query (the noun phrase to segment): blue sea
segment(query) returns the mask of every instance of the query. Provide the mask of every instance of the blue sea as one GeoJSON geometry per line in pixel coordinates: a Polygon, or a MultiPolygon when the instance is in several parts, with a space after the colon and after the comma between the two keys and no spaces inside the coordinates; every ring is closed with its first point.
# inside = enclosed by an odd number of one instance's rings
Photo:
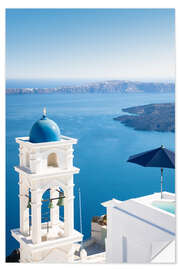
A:
{"type": "MultiPolygon", "coordinates": [[[[28,136],[33,123],[42,116],[43,107],[47,107],[47,115],[59,125],[62,134],[68,136],[73,137],[78,139],[78,144],[74,146],[75,150],[74,155],[74,165],[80,168],[80,173],[74,177],[75,209],[75,229],[80,230],[78,198],[78,188],[81,188],[83,233],[85,239],[90,237],[91,220],[93,216],[105,214],[105,209],[100,203],[114,198],[124,200],[153,193],[154,192],[160,192],[160,169],[156,168],[146,168],[130,163],[126,162],[129,156],[141,152],[164,145],[168,148],[174,150],[175,146],[174,133],[164,132],[137,131],[118,122],[113,120],[113,118],[123,114],[122,108],[153,103],[174,102],[174,94],[137,94],[67,94],[25,95],[7,95],[6,100],[6,142],[7,146],[6,165],[6,249],[7,255],[14,249],[18,247],[17,242],[11,237],[10,230],[19,227],[19,219],[18,174],[14,171],[13,167],[19,164],[18,157],[18,146],[15,142],[15,138],[21,136],[28,136]]],[[[175,192],[175,174],[173,169],[165,169],[163,189],[170,192],[175,192]]]]}
{"type": "Polygon", "coordinates": [[[26,79],[22,80],[18,79],[8,79],[6,82],[6,88],[56,88],[64,86],[68,86],[81,85],[88,83],[97,82],[95,81],[100,81],[100,79],[60,79],[62,80],[58,79],[42,79],[26,79]]]}

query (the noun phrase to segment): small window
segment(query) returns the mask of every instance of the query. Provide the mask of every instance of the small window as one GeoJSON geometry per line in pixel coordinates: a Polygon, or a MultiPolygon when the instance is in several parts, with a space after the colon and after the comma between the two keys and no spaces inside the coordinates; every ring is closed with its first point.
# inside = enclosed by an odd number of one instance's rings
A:
{"type": "Polygon", "coordinates": [[[48,160],[48,166],[53,167],[58,167],[57,157],[56,153],[51,153],[50,155],[49,153],[48,160]]]}
{"type": "Polygon", "coordinates": [[[30,165],[29,162],[29,153],[26,153],[26,167],[30,168],[29,167],[30,165]]]}

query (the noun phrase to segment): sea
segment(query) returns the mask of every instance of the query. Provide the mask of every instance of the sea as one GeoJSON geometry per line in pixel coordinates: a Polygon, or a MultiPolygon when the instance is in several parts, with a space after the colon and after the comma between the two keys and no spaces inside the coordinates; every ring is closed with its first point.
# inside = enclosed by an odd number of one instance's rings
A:
{"type": "MultiPolygon", "coordinates": [[[[82,228],[85,240],[90,238],[91,226],[91,221],[93,216],[99,216],[106,213],[106,210],[101,203],[112,199],[125,200],[147,195],[156,192],[160,192],[160,168],[146,168],[127,162],[128,156],[159,147],[163,145],[171,150],[175,150],[175,134],[170,132],[138,131],[126,126],[119,122],[112,119],[125,113],[121,110],[128,107],[156,103],[174,102],[175,98],[174,94],[163,93],[153,94],[140,93],[114,94],[84,94],[42,94],[6,95],[6,254],[9,255],[14,249],[18,248],[18,244],[12,237],[10,233],[11,229],[19,227],[19,201],[18,194],[19,190],[18,179],[18,175],[14,170],[14,166],[19,164],[18,150],[18,146],[15,141],[15,137],[28,136],[33,123],[42,117],[43,107],[47,107],[47,116],[56,122],[60,128],[61,134],[78,139],[78,144],[74,146],[74,165],[80,169],[80,173],[74,177],[74,192],[75,196],[74,205],[74,214],[75,228],[80,231],[80,217],[78,193],[80,187],[82,204],[82,228]]],[[[172,169],[164,169],[164,177],[163,190],[170,192],[175,192],[175,171],[172,169]]]]}

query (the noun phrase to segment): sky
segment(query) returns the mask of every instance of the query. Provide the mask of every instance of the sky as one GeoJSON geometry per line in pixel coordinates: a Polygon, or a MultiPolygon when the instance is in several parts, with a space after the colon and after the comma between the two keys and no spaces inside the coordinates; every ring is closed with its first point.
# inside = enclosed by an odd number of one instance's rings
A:
{"type": "Polygon", "coordinates": [[[6,9],[6,79],[112,79],[155,80],[175,80],[175,9],[6,9]]]}

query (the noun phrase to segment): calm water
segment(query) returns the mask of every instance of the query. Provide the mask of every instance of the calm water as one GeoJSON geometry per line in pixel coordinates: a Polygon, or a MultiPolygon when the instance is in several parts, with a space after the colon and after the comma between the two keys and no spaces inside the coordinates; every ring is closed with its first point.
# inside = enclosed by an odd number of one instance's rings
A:
{"type": "MultiPolygon", "coordinates": [[[[14,249],[18,247],[17,242],[10,236],[10,229],[19,227],[18,175],[12,167],[18,164],[18,147],[15,142],[15,137],[22,136],[28,136],[30,129],[34,122],[41,117],[44,105],[47,109],[48,117],[56,121],[60,128],[63,135],[78,138],[78,143],[75,147],[74,158],[74,164],[81,169],[79,175],[75,175],[75,228],[79,230],[78,188],[81,188],[83,222],[83,231],[85,238],[90,237],[90,224],[93,216],[104,214],[106,209],[100,203],[114,198],[123,200],[160,191],[160,169],[156,168],[144,168],[134,164],[128,163],[126,161],[130,155],[134,154],[158,147],[162,144],[173,150],[174,148],[174,133],[165,133],[136,131],[131,128],[127,127],[116,121],[113,121],[113,117],[123,114],[122,108],[153,103],[160,103],[174,101],[174,95],[166,94],[78,94],[72,95],[53,94],[51,95],[9,95],[6,100],[7,140],[7,173],[6,198],[7,216],[6,223],[7,255],[14,249]]],[[[164,169],[164,182],[163,189],[170,192],[175,192],[174,170],[170,169],[164,169]]]]}
{"type": "Polygon", "coordinates": [[[6,88],[54,88],[63,86],[80,85],[85,84],[91,82],[99,81],[100,80],[90,79],[64,79],[60,80],[56,79],[49,80],[51,79],[43,79],[45,80],[39,79],[23,79],[25,80],[19,79],[10,79],[6,80],[6,88]]]}

